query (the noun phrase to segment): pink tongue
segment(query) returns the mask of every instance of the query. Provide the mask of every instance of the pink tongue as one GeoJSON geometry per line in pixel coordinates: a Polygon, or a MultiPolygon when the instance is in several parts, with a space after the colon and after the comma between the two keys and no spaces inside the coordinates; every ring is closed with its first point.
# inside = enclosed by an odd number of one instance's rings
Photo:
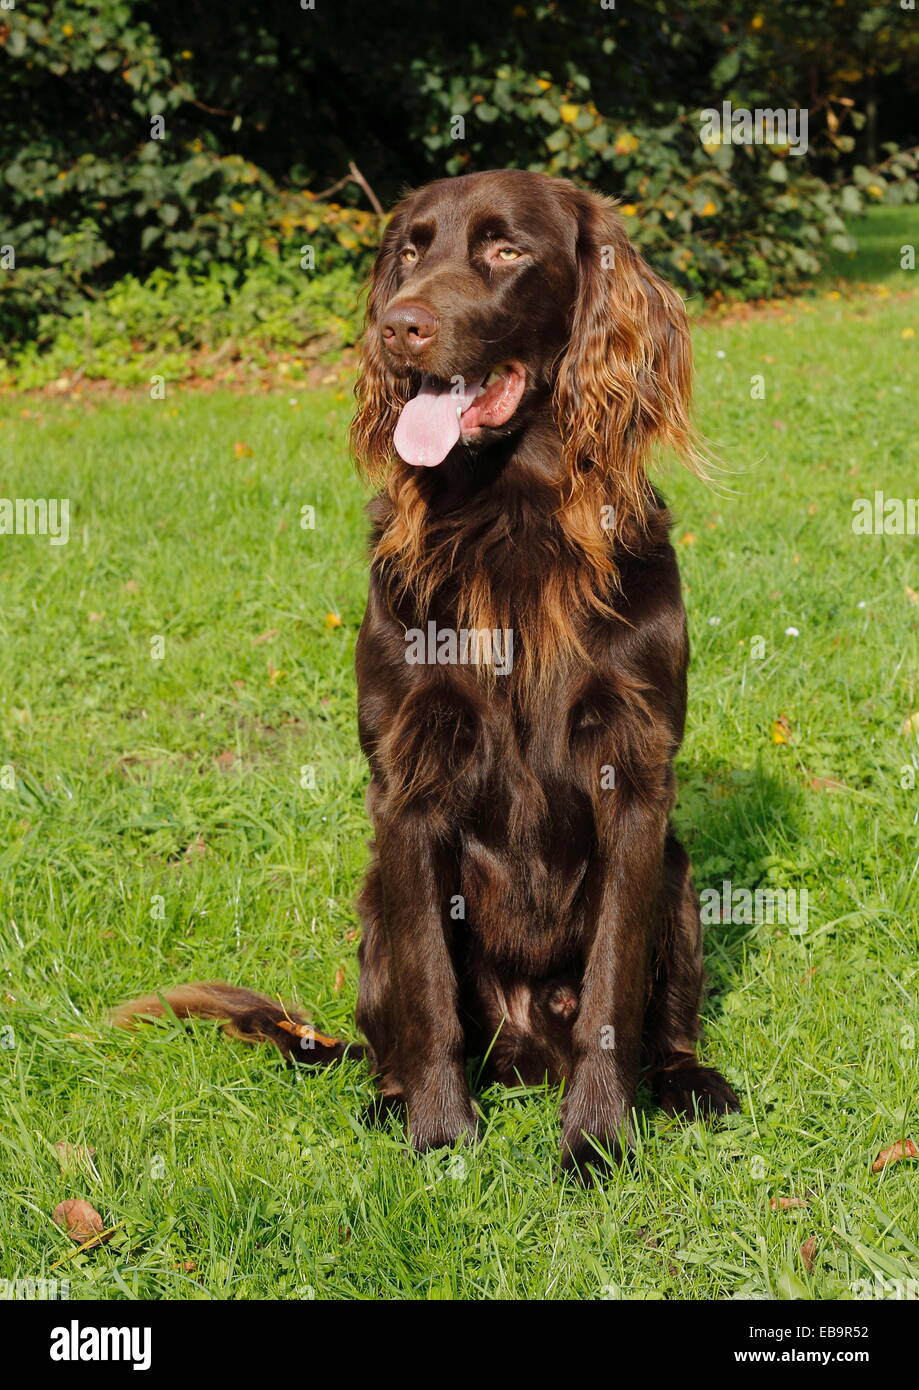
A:
{"type": "Polygon", "coordinates": [[[420,390],[403,408],[394,432],[394,443],[399,456],[407,463],[415,466],[432,467],[441,463],[460,438],[460,426],[459,413],[465,412],[475,399],[481,381],[474,382],[461,392],[453,387],[437,389],[425,377],[420,390]]]}

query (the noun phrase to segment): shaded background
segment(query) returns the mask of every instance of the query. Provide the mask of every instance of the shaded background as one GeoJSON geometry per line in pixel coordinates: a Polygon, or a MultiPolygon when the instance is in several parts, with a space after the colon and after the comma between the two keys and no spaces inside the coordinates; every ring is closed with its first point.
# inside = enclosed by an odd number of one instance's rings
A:
{"type": "Polygon", "coordinates": [[[780,293],[817,275],[823,253],[854,249],[843,219],[874,203],[914,201],[918,32],[915,14],[885,0],[720,5],[707,0],[680,7],[653,0],[604,9],[594,0],[534,5],[472,0],[462,6],[317,0],[313,11],[288,0],[223,4],[91,0],[87,3],[22,3],[0,14],[0,141],[5,154],[0,189],[0,244],[15,251],[0,277],[0,337],[6,344],[2,375],[22,385],[42,384],[35,349],[60,348],[63,316],[73,342],[55,361],[94,373],[96,351],[122,324],[135,352],[167,331],[156,301],[176,297],[182,305],[176,345],[200,345],[205,320],[218,338],[250,339],[318,353],[354,340],[356,291],[380,233],[380,216],[403,188],[441,175],[504,165],[542,169],[580,180],[621,197],[629,226],[651,260],[687,294],[744,299],[780,293]],[[699,111],[727,100],[736,107],[807,108],[810,152],[799,158],[778,147],[701,145],[699,111]],[[113,317],[99,302],[115,285],[123,292],[113,317]],[[135,289],[161,271],[147,298],[135,289]],[[300,263],[305,245],[313,251],[308,276],[300,263]]]}

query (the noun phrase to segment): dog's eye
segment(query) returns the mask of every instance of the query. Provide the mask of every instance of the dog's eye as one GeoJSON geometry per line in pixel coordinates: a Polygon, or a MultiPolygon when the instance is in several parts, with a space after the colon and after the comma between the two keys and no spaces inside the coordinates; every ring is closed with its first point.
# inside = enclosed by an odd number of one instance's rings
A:
{"type": "Polygon", "coordinates": [[[507,262],[513,261],[519,259],[523,253],[512,247],[504,246],[498,248],[496,253],[497,259],[507,262]]]}
{"type": "Polygon", "coordinates": [[[407,247],[400,252],[400,257],[403,263],[408,264],[416,262],[418,258],[418,253],[416,249],[412,247],[407,247]]]}

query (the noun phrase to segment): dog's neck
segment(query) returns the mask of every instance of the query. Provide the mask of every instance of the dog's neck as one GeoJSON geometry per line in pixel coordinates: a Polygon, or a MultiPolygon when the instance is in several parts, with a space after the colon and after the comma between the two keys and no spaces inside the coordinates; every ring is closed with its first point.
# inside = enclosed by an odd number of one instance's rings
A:
{"type": "Polygon", "coordinates": [[[522,678],[534,687],[560,664],[585,659],[584,632],[596,619],[616,621],[621,564],[667,538],[666,510],[650,489],[647,515],[630,524],[625,551],[614,541],[605,519],[601,478],[588,466],[574,481],[563,465],[562,439],[550,418],[534,418],[516,435],[475,450],[458,446],[436,470],[397,464],[387,491],[372,503],[375,571],[396,617],[414,627],[427,618],[464,628],[516,631],[523,651],[522,678]]]}

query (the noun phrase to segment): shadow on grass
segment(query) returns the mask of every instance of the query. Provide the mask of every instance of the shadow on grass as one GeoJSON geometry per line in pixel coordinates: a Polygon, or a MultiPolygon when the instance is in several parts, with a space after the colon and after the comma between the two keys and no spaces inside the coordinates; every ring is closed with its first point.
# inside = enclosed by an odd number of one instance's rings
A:
{"type": "MultiPolygon", "coordinates": [[[[754,888],[764,885],[769,863],[792,857],[804,801],[803,790],[786,778],[780,778],[760,766],[740,769],[722,761],[682,762],[678,774],[678,799],[675,824],[690,856],[696,891],[721,890],[725,880],[735,888],[754,888]]],[[[705,1012],[709,1018],[717,1011],[719,997],[733,988],[746,944],[755,930],[747,921],[729,919],[703,927],[707,986],[705,1012]]]]}

